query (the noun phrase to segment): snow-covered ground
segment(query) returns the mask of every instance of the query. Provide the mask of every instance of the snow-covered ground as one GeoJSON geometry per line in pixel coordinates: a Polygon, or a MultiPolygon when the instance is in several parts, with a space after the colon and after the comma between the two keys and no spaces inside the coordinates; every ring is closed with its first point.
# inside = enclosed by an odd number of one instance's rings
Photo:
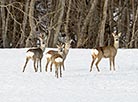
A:
{"type": "MultiPolygon", "coordinates": [[[[45,72],[45,68],[46,60],[44,55],[42,64],[43,66],[43,72],[39,72],[35,73],[33,67],[32,61],[29,62],[24,73],[22,72],[23,66],[25,62],[25,53],[27,49],[0,49],[0,102],[138,102],[138,49],[119,49],[116,58],[116,71],[109,71],[109,59],[102,59],[99,65],[100,71],[99,73],[94,65],[92,72],[89,72],[91,61],[91,49],[70,49],[70,51],[65,62],[66,69],[63,73],[63,77],[58,79],[54,76],[55,72],[45,72]]],[[[47,47],[46,51],[50,50],[47,47]]]]}

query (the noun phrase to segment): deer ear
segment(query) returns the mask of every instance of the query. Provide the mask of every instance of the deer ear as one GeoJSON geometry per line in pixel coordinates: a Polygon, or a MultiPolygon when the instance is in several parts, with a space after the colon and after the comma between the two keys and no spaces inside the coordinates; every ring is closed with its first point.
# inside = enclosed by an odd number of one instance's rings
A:
{"type": "Polygon", "coordinates": [[[113,36],[115,36],[115,33],[112,33],[113,36]]]}
{"type": "Polygon", "coordinates": [[[59,48],[59,46],[60,45],[56,44],[57,48],[59,48]]]}
{"type": "Polygon", "coordinates": [[[121,32],[117,35],[120,37],[121,36],[121,32]]]}
{"type": "Polygon", "coordinates": [[[65,46],[65,44],[62,44],[62,48],[66,47],[65,46]]]}

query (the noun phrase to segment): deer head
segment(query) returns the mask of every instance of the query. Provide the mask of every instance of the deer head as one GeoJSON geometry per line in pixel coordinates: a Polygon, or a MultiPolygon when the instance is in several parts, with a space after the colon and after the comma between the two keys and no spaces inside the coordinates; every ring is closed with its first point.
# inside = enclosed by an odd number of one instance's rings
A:
{"type": "Polygon", "coordinates": [[[39,41],[40,43],[39,47],[43,50],[44,53],[46,45],[47,43],[47,37],[45,33],[40,33],[38,36],[39,41]]]}
{"type": "Polygon", "coordinates": [[[118,34],[112,33],[114,40],[114,46],[116,49],[119,48],[119,38],[121,35],[121,33],[118,34]]]}

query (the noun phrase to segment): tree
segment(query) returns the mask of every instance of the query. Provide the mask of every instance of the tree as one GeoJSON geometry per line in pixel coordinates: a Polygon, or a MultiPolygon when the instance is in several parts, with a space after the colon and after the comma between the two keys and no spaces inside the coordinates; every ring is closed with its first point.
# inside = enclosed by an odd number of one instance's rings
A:
{"type": "Polygon", "coordinates": [[[136,13],[134,17],[134,21],[132,31],[132,35],[130,45],[131,49],[133,46],[135,47],[137,47],[137,41],[138,40],[134,39],[138,37],[135,35],[138,35],[136,29],[136,23],[138,19],[138,7],[137,5],[136,13]],[[135,42],[135,44],[133,45],[133,42],[135,42]]]}
{"type": "Polygon", "coordinates": [[[77,47],[90,48],[97,46],[109,45],[112,44],[112,38],[111,33],[113,32],[122,33],[120,40],[120,47],[133,48],[138,48],[138,33],[137,14],[137,10],[138,0],[103,0],[47,0],[5,0],[1,0],[0,3],[0,47],[8,48],[9,47],[29,47],[36,46],[37,40],[36,38],[37,34],[42,33],[47,36],[47,47],[54,47],[59,39],[59,35],[62,33],[66,34],[67,39],[72,39],[72,43],[73,47],[77,47]]]}
{"type": "Polygon", "coordinates": [[[80,34],[78,34],[78,41],[77,46],[80,47],[78,46],[83,46],[85,41],[84,40],[84,36],[86,33],[87,26],[93,13],[94,13],[96,5],[97,5],[98,0],[93,0],[93,3],[91,0],[91,7],[88,13],[89,14],[87,14],[82,26],[80,34]]]}
{"type": "MultiPolygon", "coordinates": [[[[2,32],[3,46],[4,48],[9,47],[8,40],[7,29],[9,17],[9,12],[7,15],[7,19],[6,16],[6,9],[3,7],[1,7],[1,11],[2,25],[2,32]]],[[[1,5],[5,5],[6,4],[5,0],[1,0],[1,5]]]]}
{"type": "Polygon", "coordinates": [[[103,9],[103,13],[101,21],[99,26],[99,30],[98,34],[99,38],[99,46],[104,46],[104,39],[105,27],[107,16],[108,0],[105,0],[104,3],[103,9]]]}
{"type": "Polygon", "coordinates": [[[57,26],[55,30],[54,39],[53,47],[54,45],[54,48],[57,42],[58,34],[59,34],[62,23],[63,16],[64,14],[65,0],[60,0],[59,5],[59,6],[61,9],[61,10],[58,17],[57,26]]]}
{"type": "MultiPolygon", "coordinates": [[[[29,4],[30,0],[26,0],[26,4],[24,8],[25,8],[23,19],[22,24],[21,32],[21,36],[18,42],[20,45],[20,47],[25,47],[25,43],[26,35],[25,33],[27,24],[28,17],[27,13],[28,15],[29,9],[29,4]]],[[[29,17],[30,17],[30,16],[29,15],[29,17]]],[[[27,44],[27,46],[28,46],[28,45],[27,44]]]]}

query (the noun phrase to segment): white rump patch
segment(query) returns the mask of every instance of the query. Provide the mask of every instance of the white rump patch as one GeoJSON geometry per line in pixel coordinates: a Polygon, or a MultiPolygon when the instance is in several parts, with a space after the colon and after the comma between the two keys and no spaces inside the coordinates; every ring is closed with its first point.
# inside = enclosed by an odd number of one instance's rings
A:
{"type": "Polygon", "coordinates": [[[26,57],[33,57],[34,55],[34,53],[30,51],[26,53],[26,57]]]}
{"type": "Polygon", "coordinates": [[[46,56],[46,58],[51,58],[52,55],[47,53],[46,56]]]}
{"type": "Polygon", "coordinates": [[[55,59],[55,62],[62,62],[63,60],[63,59],[59,57],[55,59]]]}
{"type": "Polygon", "coordinates": [[[94,54],[96,55],[100,52],[96,49],[92,49],[92,56],[94,54]]]}

